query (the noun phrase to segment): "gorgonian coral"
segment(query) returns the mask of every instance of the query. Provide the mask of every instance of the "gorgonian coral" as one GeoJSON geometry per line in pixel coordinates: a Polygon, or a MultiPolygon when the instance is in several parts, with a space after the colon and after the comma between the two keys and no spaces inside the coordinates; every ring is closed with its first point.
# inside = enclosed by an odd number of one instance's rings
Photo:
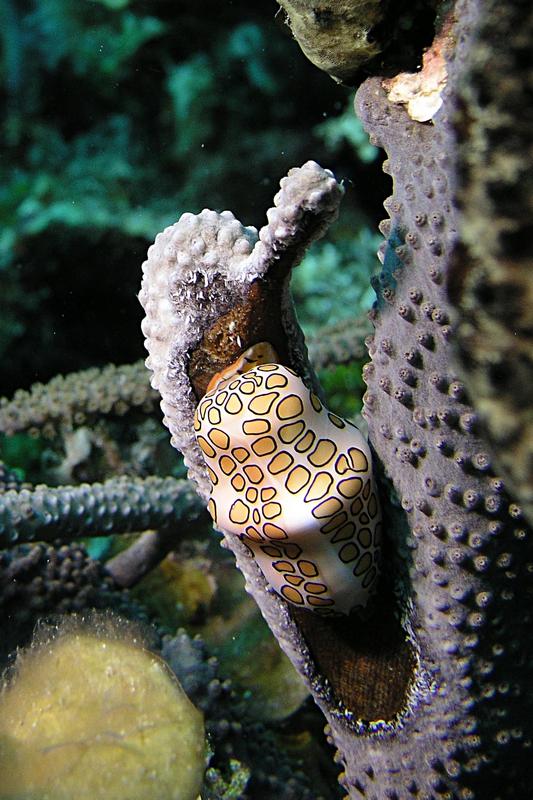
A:
{"type": "MultiPolygon", "coordinates": [[[[229,214],[206,211],[195,217],[188,215],[158,236],[144,266],[144,279],[140,298],[147,313],[144,325],[154,382],[161,392],[166,419],[175,443],[183,452],[191,475],[207,502],[214,474],[206,468],[204,453],[195,438],[194,414],[198,401],[211,386],[218,372],[233,385],[227,369],[238,355],[261,341],[277,352],[277,360],[302,376],[308,391],[316,387],[292,308],[288,287],[291,266],[297,264],[306,246],[323,231],[336,212],[342,192],[330,173],[311,162],[284,177],[273,208],[267,213],[268,223],[257,236],[254,230],[244,227],[229,214]]],[[[390,588],[379,595],[382,625],[370,625],[365,633],[349,619],[333,624],[289,605],[271,591],[247,546],[235,535],[226,538],[267,621],[339,731],[339,708],[351,721],[345,732],[366,726],[365,720],[393,720],[409,701],[415,655],[393,606],[390,588]],[[374,674],[374,683],[360,681],[359,669],[374,674]],[[392,685],[389,678],[392,667],[397,673],[397,681],[392,685]]],[[[221,388],[218,400],[235,404],[240,401],[221,388]]],[[[300,431],[304,449],[313,433],[300,431]]],[[[354,542],[358,531],[349,527],[347,533],[354,542]]],[[[360,553],[351,552],[356,570],[360,553]]],[[[357,573],[351,603],[356,604],[357,573]]],[[[200,410],[211,399],[207,396],[200,403],[200,410]]],[[[337,519],[329,537],[337,534],[337,519]]],[[[302,527],[302,543],[305,548],[305,526],[302,527]]],[[[369,492],[363,500],[370,502],[369,492]]]]}
{"type": "Polygon", "coordinates": [[[533,416],[530,391],[533,380],[532,346],[533,314],[533,265],[531,251],[533,204],[531,149],[533,74],[531,43],[533,35],[533,14],[528,6],[517,3],[498,4],[489,2],[482,17],[476,36],[465,56],[465,75],[458,88],[454,126],[457,143],[457,199],[462,212],[459,219],[460,234],[448,279],[450,296],[458,312],[456,346],[465,382],[481,416],[481,421],[498,464],[532,523],[533,517],[533,416]]]}
{"type": "MultiPolygon", "coordinates": [[[[268,590],[262,576],[238,541],[228,538],[251,593],[328,718],[328,729],[346,769],[341,781],[352,797],[408,798],[509,796],[519,790],[527,791],[527,751],[531,736],[531,709],[527,688],[531,679],[530,647],[522,632],[532,623],[527,599],[532,592],[533,558],[530,533],[519,509],[495,471],[489,445],[482,439],[479,419],[453,358],[455,311],[447,296],[446,284],[460,224],[455,195],[457,168],[451,115],[457,104],[456,89],[473,36],[496,10],[466,1],[458,4],[450,34],[454,46],[442,106],[431,125],[415,122],[386,96],[380,79],[367,80],[358,93],[357,108],[373,142],[387,150],[386,171],[393,175],[393,193],[385,205],[390,217],[381,225],[386,241],[381,253],[384,268],[376,280],[375,333],[369,341],[371,361],[366,370],[365,414],[377,460],[395,490],[384,484],[387,560],[373,618],[350,628],[295,611],[268,590]]],[[[303,173],[294,172],[287,178],[261,238],[270,248],[267,259],[253,232],[226,216],[205,212],[173,230],[163,232],[148,259],[141,298],[149,316],[145,328],[155,376],[176,444],[185,450],[192,474],[207,500],[209,487],[193,441],[193,410],[213,379],[251,345],[266,340],[280,353],[280,362],[293,368],[311,388],[315,388],[288,299],[286,275],[309,238],[313,216],[327,200],[306,184],[303,173]],[[233,225],[230,250],[213,234],[233,225]],[[255,247],[265,266],[259,270],[255,247]]]]}

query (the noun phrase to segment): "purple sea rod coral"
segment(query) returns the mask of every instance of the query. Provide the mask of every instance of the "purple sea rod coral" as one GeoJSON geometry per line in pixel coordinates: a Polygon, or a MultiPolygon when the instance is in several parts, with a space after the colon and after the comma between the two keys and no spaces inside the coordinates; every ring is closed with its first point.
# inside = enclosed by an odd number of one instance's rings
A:
{"type": "Polygon", "coordinates": [[[458,199],[462,212],[460,223],[461,234],[450,270],[448,288],[458,312],[457,348],[466,384],[479,411],[498,464],[529,518],[533,522],[533,407],[531,401],[533,378],[533,185],[532,150],[533,112],[533,8],[530,4],[494,2],[488,2],[473,43],[465,57],[465,76],[459,84],[454,123],[458,146],[458,199]]]}
{"type": "MultiPolygon", "coordinates": [[[[210,476],[195,434],[194,416],[197,403],[209,388],[210,380],[254,344],[266,341],[275,349],[278,360],[301,376],[308,389],[320,391],[307,361],[302,335],[297,325],[288,288],[290,269],[298,262],[306,246],[323,232],[336,213],[342,190],[330,173],[311,161],[284,178],[274,206],[267,214],[269,222],[257,235],[256,229],[244,228],[228,211],[222,214],[206,211],[195,217],[189,214],[158,236],[145,264],[143,286],[140,297],[147,314],[143,329],[146,335],[154,386],[161,391],[166,422],[173,435],[173,442],[182,450],[192,478],[207,502],[211,492],[210,476]]],[[[351,720],[393,719],[406,703],[415,658],[391,603],[386,603],[391,591],[390,584],[376,601],[382,609],[380,631],[372,626],[363,632],[350,621],[330,623],[298,609],[291,610],[268,586],[244,542],[232,534],[226,540],[246,578],[248,590],[254,595],[278,639],[314,691],[316,698],[347,711],[351,720]],[[398,682],[392,685],[389,679],[391,668],[398,673],[398,682]]],[[[357,570],[358,547],[349,554],[357,570]]],[[[352,525],[345,533],[351,539],[357,534],[352,525]]],[[[336,520],[330,535],[344,520],[336,520]]]]}
{"type": "MultiPolygon", "coordinates": [[[[442,108],[431,125],[411,121],[406,110],[389,102],[379,79],[370,79],[360,89],[356,105],[372,140],[387,151],[386,171],[393,177],[393,194],[385,204],[390,218],[384,222],[383,270],[376,282],[375,333],[368,343],[372,361],[366,367],[365,411],[371,443],[394,492],[383,482],[388,555],[373,616],[369,620],[325,621],[291,608],[267,586],[254,561],[237,537],[227,538],[248,586],[282,647],[286,650],[328,719],[328,730],[345,770],[340,780],[350,796],[376,800],[501,798],[527,796],[530,774],[527,754],[532,744],[530,600],[533,593],[532,534],[497,474],[459,371],[453,367],[454,309],[447,296],[446,281],[460,221],[455,198],[455,143],[450,120],[465,54],[477,25],[477,4],[467,1],[456,6],[456,51],[442,108]]],[[[147,313],[145,331],[154,378],[176,446],[184,450],[191,475],[207,500],[210,486],[193,431],[194,408],[205,393],[210,379],[256,342],[270,341],[285,363],[316,388],[290,304],[287,276],[304,247],[334,214],[340,191],[318,165],[307,165],[287,178],[259,238],[229,215],[205,211],[160,234],[146,264],[141,300],[147,313]]]]}
{"type": "MultiPolygon", "coordinates": [[[[378,79],[372,79],[360,89],[357,101],[360,115],[374,142],[387,150],[386,170],[393,177],[393,194],[385,204],[390,218],[381,225],[387,242],[382,252],[384,267],[377,286],[378,299],[373,316],[376,331],[369,344],[372,360],[365,370],[365,411],[371,440],[409,519],[410,534],[405,543],[412,553],[407,590],[413,604],[412,621],[422,667],[428,670],[434,686],[427,697],[418,699],[400,731],[382,744],[379,756],[358,761],[364,775],[347,781],[367,797],[507,797],[528,785],[530,775],[526,753],[531,744],[531,708],[528,687],[531,680],[531,630],[532,556],[531,535],[516,503],[506,494],[501,480],[494,474],[487,444],[480,438],[478,420],[452,358],[454,310],[446,295],[446,278],[459,224],[454,195],[454,137],[449,115],[454,103],[453,82],[433,126],[411,122],[404,110],[389,103],[378,79]]],[[[462,61],[476,17],[474,3],[459,4],[456,49],[452,80],[460,80],[462,61]]],[[[354,748],[361,758],[365,746],[357,742],[354,748]]]]}
{"type": "Polygon", "coordinates": [[[525,624],[530,624],[530,608],[516,606],[516,598],[530,582],[531,544],[518,508],[504,492],[502,482],[494,475],[486,444],[478,437],[478,423],[463,384],[451,365],[452,312],[443,286],[448,261],[456,235],[456,223],[448,176],[449,139],[445,122],[437,120],[434,128],[409,121],[404,109],[391,107],[377,79],[367,83],[357,97],[362,116],[375,141],[386,148],[389,159],[387,167],[394,179],[394,193],[385,205],[391,217],[381,227],[388,237],[374,322],[376,330],[369,344],[372,359],[364,373],[368,385],[364,410],[372,443],[408,517],[410,532],[404,543],[412,552],[408,583],[414,633],[419,649],[421,666],[431,675],[432,688],[425,698],[419,697],[400,730],[381,744],[381,752],[405,765],[398,772],[388,766],[386,759],[369,757],[369,742],[354,744],[363,776],[348,782],[363,788],[368,797],[386,797],[384,786],[399,796],[476,796],[473,788],[500,775],[502,789],[529,738],[521,725],[529,726],[526,688],[530,666],[519,658],[525,624]]]}

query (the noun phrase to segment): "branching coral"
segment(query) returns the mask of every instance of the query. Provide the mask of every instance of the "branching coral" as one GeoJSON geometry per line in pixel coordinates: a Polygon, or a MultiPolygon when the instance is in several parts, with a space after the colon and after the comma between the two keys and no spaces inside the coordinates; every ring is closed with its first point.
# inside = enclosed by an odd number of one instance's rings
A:
{"type": "Polygon", "coordinates": [[[526,688],[531,678],[527,644],[522,637],[532,618],[528,604],[516,606],[514,600],[531,592],[531,536],[517,506],[506,494],[501,480],[494,474],[487,445],[479,438],[478,421],[463,383],[451,364],[452,312],[445,291],[445,276],[457,231],[449,178],[450,127],[443,116],[431,128],[409,121],[405,111],[389,103],[377,79],[360,89],[358,100],[362,116],[375,141],[386,148],[389,159],[387,167],[394,179],[394,195],[385,203],[391,217],[381,227],[390,238],[383,257],[396,259],[393,272],[383,270],[374,320],[376,331],[370,343],[371,362],[364,371],[368,387],[364,402],[370,437],[408,517],[411,533],[402,544],[411,550],[408,587],[421,667],[431,676],[432,687],[425,695],[419,693],[401,731],[383,740],[377,759],[371,742],[354,742],[350,787],[364,789],[368,796],[385,797],[387,789],[402,798],[417,792],[429,798],[448,792],[457,797],[484,797],[490,785],[503,795],[510,774],[516,782],[526,779],[520,763],[529,738],[530,714],[526,688]],[[387,760],[405,765],[398,771],[389,769],[387,760]]]}
{"type": "Polygon", "coordinates": [[[143,363],[140,361],[130,365],[115,366],[111,364],[101,369],[93,368],[64,376],[60,375],[45,384],[35,383],[29,391],[20,390],[10,399],[4,398],[0,399],[0,431],[10,435],[21,431],[40,432],[49,437],[59,435],[62,431],[81,426],[98,415],[114,414],[120,416],[133,409],[138,408],[145,412],[152,411],[156,404],[157,396],[150,388],[143,363]]]}
{"type": "Polygon", "coordinates": [[[123,533],[155,528],[175,527],[181,522],[185,528],[193,521],[197,525],[202,506],[187,482],[169,478],[163,479],[152,477],[146,479],[122,478],[109,480],[102,484],[97,484],[52,488],[45,486],[30,489],[12,490],[0,495],[0,543],[7,547],[14,542],[49,541],[60,539],[70,540],[82,536],[97,536],[111,533],[123,533]]]}
{"type": "Polygon", "coordinates": [[[0,662],[4,664],[9,654],[28,643],[36,625],[41,618],[56,614],[65,614],[84,611],[90,608],[113,610],[138,620],[146,619],[146,615],[121,588],[100,562],[89,557],[86,549],[82,544],[56,545],[40,543],[36,545],[19,545],[0,552],[0,624],[3,634],[0,649],[0,662]]]}
{"type": "MultiPolygon", "coordinates": [[[[370,348],[365,413],[381,481],[386,528],[384,575],[368,619],[324,620],[290,607],[268,587],[252,556],[235,536],[230,542],[251,594],[328,719],[327,733],[345,770],[340,781],[352,797],[395,800],[526,796],[529,789],[531,731],[531,605],[533,565],[532,538],[518,505],[496,472],[500,465],[510,474],[509,487],[527,500],[528,438],[524,437],[517,460],[512,447],[529,418],[522,376],[529,375],[527,311],[517,297],[529,291],[522,267],[528,263],[528,185],[516,150],[530,147],[530,128],[514,119],[529,90],[530,70],[525,38],[530,28],[530,11],[517,3],[496,3],[457,2],[448,86],[433,124],[416,123],[387,97],[381,79],[368,80],[359,91],[357,108],[375,144],[385,148],[394,185],[382,230],[385,235],[370,348]],[[515,309],[519,347],[509,345],[509,307],[515,309]],[[502,363],[512,390],[494,392],[502,363]],[[497,425],[502,409],[519,409],[503,429],[497,425]],[[476,407],[485,415],[490,436],[485,438],[476,407]]],[[[289,174],[261,233],[241,225],[229,212],[188,215],[159,236],[147,262],[142,297],[149,318],[145,326],[157,388],[162,392],[167,421],[205,500],[211,490],[205,465],[194,435],[194,410],[213,378],[256,342],[270,341],[280,358],[319,393],[291,305],[287,276],[309,242],[326,229],[342,193],[331,175],[313,164],[289,174]]],[[[42,537],[41,522],[49,525],[49,536],[99,530],[95,502],[112,530],[157,527],[160,534],[178,513],[168,505],[181,491],[176,481],[116,481],[100,486],[46,490],[20,489],[11,474],[4,472],[5,531],[42,537]]],[[[22,394],[0,411],[6,431],[31,425],[53,436],[85,420],[87,412],[122,413],[128,405],[150,408],[154,399],[138,366],[133,366],[125,395],[109,388],[78,403],[65,381],[57,384],[59,401],[41,415],[41,400],[25,416],[16,409],[32,398],[22,394]]],[[[64,553],[65,568],[54,562],[53,550],[42,544],[36,550],[18,551],[2,565],[7,575],[28,577],[32,608],[44,610],[52,586],[60,582],[64,604],[84,603],[102,579],[82,551],[64,553]],[[53,575],[40,579],[32,570],[51,558],[53,575]]],[[[180,641],[182,654],[214,706],[223,707],[229,695],[190,642],[180,641]]],[[[229,750],[238,757],[239,720],[228,714],[213,724],[214,738],[234,737],[229,750]]],[[[136,571],[154,550],[153,534],[146,534],[128,554],[136,571]]],[[[292,787],[282,779],[271,785],[281,797],[307,797],[305,781],[292,787]]],[[[181,650],[173,642],[165,648],[170,663],[181,650]]],[[[246,786],[247,770],[235,768],[236,782],[246,786]]],[[[7,578],[6,601],[14,584],[7,578]]]]}
{"type": "MultiPolygon", "coordinates": [[[[323,231],[336,212],[342,192],[329,172],[310,162],[283,179],[273,208],[267,214],[269,222],[257,235],[254,229],[246,229],[227,212],[220,215],[205,210],[199,216],[186,215],[174,226],[158,236],[145,264],[141,300],[148,315],[144,323],[154,383],[161,391],[167,423],[203,496],[208,500],[211,484],[203,455],[194,435],[194,414],[197,398],[203,396],[214,375],[232,363],[237,355],[251,345],[265,340],[274,346],[280,360],[302,375],[310,389],[317,385],[310,370],[288,293],[289,269],[297,263],[308,243],[323,231]]],[[[391,604],[391,590],[382,592],[378,602],[383,625],[371,625],[364,634],[351,622],[328,623],[298,609],[290,612],[287,604],[271,592],[245,545],[234,535],[226,541],[235,553],[248,585],[278,639],[307,682],[321,706],[326,710],[338,737],[351,735],[352,726],[363,730],[370,720],[393,720],[409,700],[409,687],[416,658],[391,604]],[[396,669],[399,680],[391,685],[390,670],[396,669]],[[364,673],[375,677],[372,683],[360,679],[364,673]]]]}
{"type": "Polygon", "coordinates": [[[532,522],[533,518],[533,415],[530,390],[533,383],[532,343],[533,317],[533,281],[532,240],[533,189],[531,155],[531,131],[533,127],[533,65],[531,54],[533,31],[533,13],[528,4],[488,2],[471,48],[465,55],[465,78],[459,87],[455,128],[458,144],[458,199],[463,213],[460,220],[461,241],[457,245],[448,284],[451,297],[458,310],[457,348],[466,384],[478,409],[497,461],[532,522]]]}
{"type": "MultiPolygon", "coordinates": [[[[394,179],[393,195],[385,204],[391,218],[381,225],[387,241],[382,250],[383,270],[376,282],[375,334],[368,343],[372,359],[365,372],[368,388],[364,404],[372,444],[401,504],[386,503],[390,560],[387,579],[393,580],[398,596],[388,595],[383,580],[374,618],[351,628],[312,621],[312,615],[294,612],[272,593],[238,542],[228,542],[264,615],[323,709],[346,772],[341,781],[352,797],[384,798],[501,797],[527,792],[529,768],[526,753],[531,743],[531,646],[526,631],[531,625],[533,559],[531,532],[494,469],[489,447],[481,437],[478,418],[453,360],[454,311],[445,290],[461,217],[457,216],[455,190],[457,172],[451,116],[457,101],[456,89],[473,34],[496,11],[467,0],[456,7],[455,45],[449,83],[433,126],[412,121],[405,110],[388,100],[379,78],[365,82],[358,95],[358,109],[374,143],[387,149],[386,169],[394,179]]],[[[162,393],[167,421],[205,497],[209,488],[192,439],[193,409],[212,378],[252,344],[266,340],[313,386],[286,292],[266,293],[264,285],[294,263],[308,236],[304,209],[321,213],[317,195],[293,174],[284,182],[261,238],[271,244],[283,232],[278,255],[258,271],[255,234],[226,215],[205,212],[161,234],[148,258],[141,298],[149,316],[145,325],[155,384],[162,393]],[[286,257],[287,233],[297,242],[289,263],[286,257]],[[269,324],[249,322],[256,315],[269,314],[269,324]],[[285,204],[283,194],[290,181],[294,199],[285,204]],[[177,304],[186,306],[181,319],[177,304]]]]}
{"type": "MultiPolygon", "coordinates": [[[[205,511],[187,482],[173,478],[124,476],[106,481],[59,487],[20,485],[15,476],[2,465],[3,477],[0,498],[0,543],[4,548],[20,542],[70,540],[84,536],[103,536],[118,533],[149,531],[127,551],[114,559],[107,567],[121,585],[130,585],[136,582],[185,536],[203,524],[206,517],[205,511]]],[[[0,429],[8,436],[21,432],[44,436],[66,451],[66,462],[77,435],[89,431],[83,426],[90,421],[94,423],[103,417],[122,416],[137,409],[145,413],[152,411],[156,397],[146,378],[146,371],[140,363],[119,367],[109,365],[102,369],[91,369],[54,379],[46,385],[36,384],[29,392],[19,391],[11,400],[3,399],[0,414],[0,429]]],[[[91,447],[83,446],[82,458],[88,457],[91,447]]],[[[112,460],[117,461],[113,446],[104,441],[104,446],[111,446],[112,460]]],[[[142,472],[142,463],[135,467],[142,472]]]]}
{"type": "MultiPolygon", "coordinates": [[[[92,368],[62,376],[57,376],[46,384],[36,383],[28,390],[19,390],[10,398],[0,398],[0,432],[10,436],[27,430],[32,435],[40,434],[48,438],[64,435],[68,431],[89,423],[103,416],[122,416],[136,409],[147,414],[153,411],[159,400],[159,395],[151,387],[143,359],[132,364],[116,365],[111,364],[101,368],[92,368]]],[[[364,338],[371,330],[367,317],[363,316],[343,320],[339,322],[322,326],[307,342],[311,360],[318,370],[365,358],[364,338]]]]}

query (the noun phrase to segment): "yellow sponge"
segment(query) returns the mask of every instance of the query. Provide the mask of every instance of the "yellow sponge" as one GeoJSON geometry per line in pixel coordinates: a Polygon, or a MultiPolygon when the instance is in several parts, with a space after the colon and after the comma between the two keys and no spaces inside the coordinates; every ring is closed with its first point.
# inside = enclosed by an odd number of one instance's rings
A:
{"type": "Polygon", "coordinates": [[[0,799],[9,800],[195,800],[199,795],[205,764],[205,741],[202,715],[192,704],[164,662],[135,640],[104,638],[82,629],[68,631],[19,655],[13,678],[6,683],[0,696],[0,799]]]}

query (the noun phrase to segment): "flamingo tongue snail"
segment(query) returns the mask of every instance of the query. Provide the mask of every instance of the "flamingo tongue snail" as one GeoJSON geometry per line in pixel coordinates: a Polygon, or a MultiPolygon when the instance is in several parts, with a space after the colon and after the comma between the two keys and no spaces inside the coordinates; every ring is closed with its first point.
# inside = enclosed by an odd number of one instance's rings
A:
{"type": "Polygon", "coordinates": [[[328,411],[291,368],[270,361],[277,356],[269,343],[263,342],[253,346],[210,381],[209,390],[197,407],[194,426],[197,440],[204,456],[212,488],[208,507],[216,525],[229,534],[237,535],[249,548],[270,586],[290,603],[325,616],[347,615],[365,607],[376,586],[379,569],[381,520],[377,494],[373,483],[370,448],[355,425],[328,411]]]}

